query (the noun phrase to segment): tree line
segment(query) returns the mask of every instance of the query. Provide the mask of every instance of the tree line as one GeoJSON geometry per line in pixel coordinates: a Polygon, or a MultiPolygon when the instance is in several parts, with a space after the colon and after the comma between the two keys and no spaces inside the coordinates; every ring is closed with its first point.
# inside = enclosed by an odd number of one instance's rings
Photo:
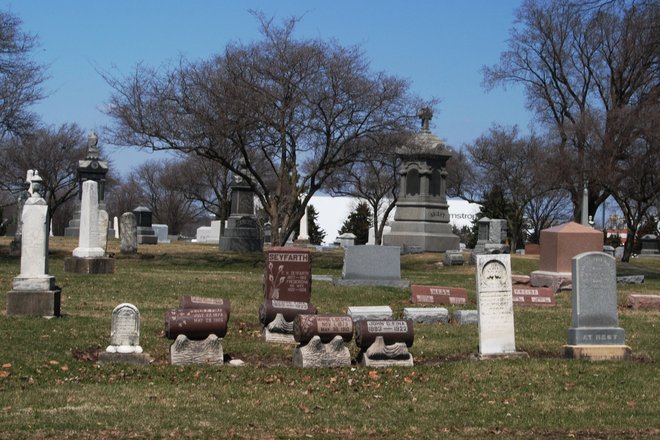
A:
{"type": "MultiPolygon", "coordinates": [[[[109,144],[173,152],[171,158],[147,162],[123,178],[111,175],[108,184],[107,208],[115,214],[146,203],[158,222],[167,223],[175,233],[205,216],[227,218],[230,178],[236,174],[250,184],[271,227],[273,243],[283,244],[296,228],[312,196],[320,191],[361,198],[367,205],[378,243],[397,198],[399,160],[395,152],[416,130],[418,108],[439,104],[414,95],[410,82],[384,72],[373,72],[359,47],[345,47],[333,41],[295,38],[296,17],[277,23],[257,13],[262,38],[254,43],[229,43],[222,52],[199,62],[180,58],[176,63],[155,67],[138,64],[130,74],[105,72],[103,76],[112,89],[107,112],[113,123],[103,135],[109,144]]],[[[448,195],[484,205],[488,215],[507,219],[512,246],[538,239],[539,231],[560,220],[579,219],[585,187],[588,191],[588,211],[591,217],[606,199],[613,198],[623,213],[631,238],[657,209],[660,191],[657,169],[660,164],[660,69],[660,5],[653,1],[610,0],[585,2],[525,0],[518,9],[507,46],[496,65],[483,67],[484,87],[521,86],[525,91],[528,109],[535,115],[535,125],[526,134],[518,127],[494,126],[454,152],[448,166],[448,195]]],[[[6,12],[0,13],[0,91],[6,97],[0,103],[1,188],[7,205],[28,168],[38,168],[47,183],[52,214],[69,210],[77,160],[85,154],[82,130],[73,123],[56,128],[43,125],[28,109],[44,95],[45,69],[29,60],[36,38],[21,31],[19,19],[6,12]],[[38,148],[49,150],[48,164],[38,164],[38,148]]],[[[632,254],[634,240],[627,241],[624,260],[632,254]]]]}

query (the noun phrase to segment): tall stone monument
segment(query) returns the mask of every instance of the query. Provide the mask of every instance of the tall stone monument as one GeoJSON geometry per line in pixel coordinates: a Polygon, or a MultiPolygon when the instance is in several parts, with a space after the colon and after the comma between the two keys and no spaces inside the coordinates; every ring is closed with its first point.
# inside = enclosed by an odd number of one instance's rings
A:
{"type": "Polygon", "coordinates": [[[224,251],[247,252],[254,251],[261,251],[263,248],[263,240],[260,235],[257,220],[254,214],[254,193],[250,185],[240,175],[235,174],[234,179],[231,185],[231,200],[230,215],[227,221],[227,226],[224,230],[219,242],[219,250],[224,251]]]}
{"type": "Polygon", "coordinates": [[[624,330],[618,326],[617,303],[616,274],[616,265],[614,257],[601,252],[586,252],[575,256],[572,260],[573,286],[572,307],[572,324],[568,331],[568,343],[564,348],[564,356],[575,358],[584,358],[593,360],[626,359],[631,356],[631,348],[625,345],[625,337],[624,330]]]}
{"type": "Polygon", "coordinates": [[[383,245],[420,248],[424,251],[441,252],[459,248],[459,237],[452,233],[446,195],[446,164],[452,155],[441,140],[430,131],[429,124],[433,112],[428,108],[423,108],[418,114],[422,122],[421,131],[411,139],[410,143],[399,148],[396,152],[403,162],[399,172],[400,176],[400,190],[396,206],[394,221],[391,226],[391,231],[383,236],[383,245]]]}
{"type": "MultiPolygon", "coordinates": [[[[97,182],[98,199],[99,209],[105,210],[104,196],[106,175],[108,171],[108,163],[100,158],[100,151],[98,147],[98,136],[92,130],[88,137],[87,153],[86,157],[78,162],[77,174],[78,176],[78,198],[73,217],[65,229],[64,236],[78,237],[80,229],[80,220],[83,183],[88,180],[97,182]]],[[[114,230],[110,229],[107,232],[114,235],[114,230]]]]}
{"type": "Polygon", "coordinates": [[[55,285],[55,277],[48,274],[48,227],[49,223],[47,203],[42,196],[43,192],[43,185],[40,177],[36,174],[32,179],[33,192],[24,204],[21,217],[22,225],[21,256],[20,274],[14,278],[12,288],[7,295],[7,315],[54,316],[60,316],[60,307],[61,289],[55,285]]]}
{"type": "Polygon", "coordinates": [[[153,217],[152,212],[148,207],[140,206],[133,210],[133,214],[135,215],[137,228],[137,244],[158,244],[158,238],[152,226],[152,219],[153,217]]]}
{"type": "MultiPolygon", "coordinates": [[[[100,234],[107,230],[108,220],[107,215],[100,215],[98,201],[98,183],[92,180],[88,180],[83,183],[81,206],[80,222],[79,245],[73,251],[73,256],[64,260],[64,272],[87,273],[114,273],[114,260],[106,256],[105,249],[105,240],[101,240],[100,234]]],[[[107,237],[107,232],[103,238],[107,237]]]]}

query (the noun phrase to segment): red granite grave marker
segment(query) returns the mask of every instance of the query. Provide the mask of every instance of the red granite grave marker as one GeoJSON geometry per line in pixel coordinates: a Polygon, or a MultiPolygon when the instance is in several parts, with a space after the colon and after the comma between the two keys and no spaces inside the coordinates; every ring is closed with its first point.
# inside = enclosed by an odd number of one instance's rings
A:
{"type": "Polygon", "coordinates": [[[311,298],[311,252],[305,249],[288,247],[273,247],[266,251],[265,263],[264,286],[264,293],[265,299],[270,299],[287,301],[310,302],[311,298]]]}
{"type": "Polygon", "coordinates": [[[552,306],[556,305],[555,296],[551,288],[543,287],[529,287],[513,286],[512,290],[513,298],[513,305],[520,305],[545,306],[552,306]]]}
{"type": "Polygon", "coordinates": [[[418,285],[411,285],[411,301],[416,304],[439,304],[462,305],[467,304],[468,297],[466,288],[459,288],[438,286],[418,285]]]}

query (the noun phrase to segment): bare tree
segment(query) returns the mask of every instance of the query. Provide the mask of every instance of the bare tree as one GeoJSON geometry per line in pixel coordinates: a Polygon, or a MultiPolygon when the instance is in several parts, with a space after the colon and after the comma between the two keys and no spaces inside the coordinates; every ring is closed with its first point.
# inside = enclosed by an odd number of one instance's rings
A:
{"type": "Polygon", "coordinates": [[[185,194],[187,198],[199,202],[203,210],[211,214],[220,220],[225,220],[229,217],[231,200],[230,193],[231,174],[226,167],[221,166],[217,161],[213,161],[200,156],[192,155],[185,158],[178,166],[178,171],[180,174],[180,191],[185,194]]]}
{"type": "Polygon", "coordinates": [[[401,162],[396,153],[396,149],[405,144],[405,140],[410,134],[397,133],[371,137],[363,139],[364,145],[360,149],[362,153],[359,159],[334,173],[329,180],[328,186],[333,194],[358,198],[367,202],[371,208],[372,218],[372,223],[375,233],[375,244],[380,245],[385,224],[390,214],[395,207],[397,200],[399,177],[397,172],[401,162]]]}
{"type": "Polygon", "coordinates": [[[2,144],[2,153],[0,157],[0,188],[15,193],[21,190],[26,177],[27,170],[34,169],[38,171],[44,182],[50,217],[52,218],[57,215],[58,208],[77,195],[77,173],[78,161],[86,156],[86,139],[81,128],[75,124],[64,124],[57,128],[50,127],[37,129],[28,134],[6,140],[2,144]]]}
{"type": "Polygon", "coordinates": [[[508,49],[502,54],[498,65],[484,69],[485,83],[489,88],[501,84],[522,84],[525,88],[529,106],[537,115],[557,136],[557,150],[563,166],[554,170],[563,180],[565,188],[571,193],[575,216],[580,212],[583,186],[589,185],[589,213],[593,216],[598,206],[611,194],[603,184],[603,176],[607,176],[615,169],[619,151],[624,151],[631,140],[626,134],[631,121],[625,118],[629,108],[643,105],[645,95],[658,87],[658,3],[645,1],[618,1],[584,4],[568,0],[543,1],[525,0],[517,13],[516,26],[512,29],[508,49]],[[611,160],[596,161],[604,150],[611,152],[611,160]]]}
{"type": "Polygon", "coordinates": [[[37,41],[35,36],[24,33],[20,28],[22,23],[19,18],[6,11],[0,11],[0,141],[4,141],[8,137],[25,133],[33,128],[37,121],[36,116],[28,110],[30,106],[45,97],[41,87],[46,78],[43,66],[39,65],[30,59],[30,54],[36,49],[37,41]]]}
{"type": "Polygon", "coordinates": [[[105,76],[114,91],[108,111],[117,124],[111,129],[116,143],[156,149],[167,149],[196,154],[218,163],[250,184],[271,221],[274,243],[283,244],[304,213],[304,208],[333,172],[359,158],[359,140],[372,134],[403,131],[414,122],[415,111],[419,104],[411,99],[406,81],[381,73],[372,73],[360,50],[318,40],[297,40],[292,37],[297,19],[291,19],[278,26],[260,16],[263,41],[251,44],[233,44],[226,47],[224,53],[206,61],[193,63],[182,60],[179,64],[164,71],[138,66],[132,75],[118,79],[105,76]],[[245,163],[245,169],[237,166],[236,155],[245,163]]]}

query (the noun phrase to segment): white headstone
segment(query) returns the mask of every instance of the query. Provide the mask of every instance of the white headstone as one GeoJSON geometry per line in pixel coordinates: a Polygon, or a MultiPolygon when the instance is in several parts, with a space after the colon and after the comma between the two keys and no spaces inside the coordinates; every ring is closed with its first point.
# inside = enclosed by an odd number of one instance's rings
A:
{"type": "Polygon", "coordinates": [[[393,313],[391,307],[387,306],[352,306],[348,308],[347,314],[355,321],[360,320],[377,320],[392,319],[393,313]]]}
{"type": "Polygon", "coordinates": [[[22,233],[20,274],[13,281],[13,290],[51,290],[54,286],[54,277],[48,274],[48,208],[47,203],[38,192],[34,191],[24,204],[21,217],[23,226],[22,233]]]}
{"type": "Polygon", "coordinates": [[[73,250],[73,257],[86,258],[103,257],[106,251],[100,247],[99,238],[99,230],[98,187],[97,182],[90,180],[83,182],[81,204],[79,243],[78,247],[73,250]]]}
{"type": "Polygon", "coordinates": [[[109,225],[109,217],[107,211],[103,210],[99,210],[99,215],[98,222],[99,220],[98,233],[98,243],[99,247],[105,251],[107,248],[107,240],[109,225]]]}
{"type": "Polygon", "coordinates": [[[124,303],[117,306],[112,312],[111,331],[111,343],[105,350],[110,353],[141,353],[143,350],[139,344],[140,330],[140,315],[136,306],[128,303],[124,303]]]}
{"type": "Polygon", "coordinates": [[[478,255],[476,273],[479,335],[479,354],[484,355],[515,353],[515,332],[513,308],[510,255],[478,255]]]}
{"type": "Polygon", "coordinates": [[[118,217],[116,216],[114,216],[113,221],[113,226],[115,239],[119,239],[120,238],[119,221],[118,217]]]}

